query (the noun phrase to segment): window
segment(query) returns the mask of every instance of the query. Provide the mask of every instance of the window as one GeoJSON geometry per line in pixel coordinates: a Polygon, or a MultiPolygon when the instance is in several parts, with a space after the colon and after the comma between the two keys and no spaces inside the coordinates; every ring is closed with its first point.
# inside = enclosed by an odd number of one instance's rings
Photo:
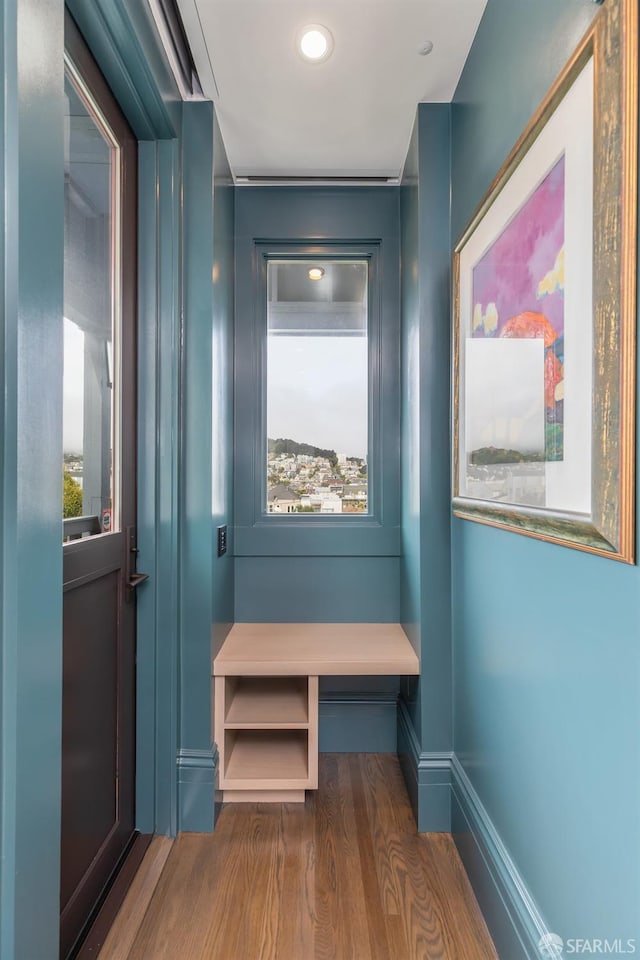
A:
{"type": "Polygon", "coordinates": [[[341,259],[268,259],[267,270],[266,445],[266,513],[337,516],[368,513],[369,410],[368,261],[341,259]]]}
{"type": "MultiPolygon", "coordinates": [[[[245,213],[236,240],[236,273],[234,475],[234,551],[237,556],[395,556],[399,550],[399,489],[400,381],[397,237],[390,227],[397,208],[389,204],[389,217],[377,217],[377,206],[366,206],[376,214],[374,226],[348,215],[349,209],[362,212],[360,194],[331,198],[354,232],[359,226],[374,239],[314,241],[304,237],[283,241],[259,239],[276,227],[300,234],[299,219],[312,213],[314,222],[325,194],[306,190],[302,206],[297,191],[257,192],[249,196],[240,191],[239,210],[245,213]],[[308,276],[313,268],[323,272],[317,281],[308,276]],[[291,203],[291,221],[283,216],[291,203]],[[375,239],[378,227],[384,239],[375,239]]],[[[332,212],[327,221],[340,220],[332,212]]]]}
{"type": "Polygon", "coordinates": [[[66,118],[65,149],[64,374],[63,383],[63,512],[65,541],[119,529],[117,482],[119,418],[117,398],[119,386],[119,322],[117,277],[119,269],[120,146],[98,106],[69,60],[65,73],[66,118]]]}

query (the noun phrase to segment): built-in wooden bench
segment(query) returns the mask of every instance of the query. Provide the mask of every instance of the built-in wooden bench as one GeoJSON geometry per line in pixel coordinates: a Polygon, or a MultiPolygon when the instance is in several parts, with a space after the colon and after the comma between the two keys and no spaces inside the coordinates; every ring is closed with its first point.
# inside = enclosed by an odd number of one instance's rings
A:
{"type": "Polygon", "coordinates": [[[415,675],[419,673],[418,658],[401,626],[396,624],[287,623],[283,624],[235,623],[213,663],[215,690],[215,736],[219,751],[219,785],[225,801],[304,801],[305,790],[318,788],[318,677],[329,675],[415,675]]]}

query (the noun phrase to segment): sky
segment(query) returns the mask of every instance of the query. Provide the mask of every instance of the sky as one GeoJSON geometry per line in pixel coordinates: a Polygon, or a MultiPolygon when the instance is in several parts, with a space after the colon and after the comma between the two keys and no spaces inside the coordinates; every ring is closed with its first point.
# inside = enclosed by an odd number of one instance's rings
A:
{"type": "Polygon", "coordinates": [[[367,457],[367,434],[368,354],[366,337],[296,336],[274,336],[268,338],[267,423],[268,436],[273,439],[284,438],[334,450],[339,455],[367,457]]]}

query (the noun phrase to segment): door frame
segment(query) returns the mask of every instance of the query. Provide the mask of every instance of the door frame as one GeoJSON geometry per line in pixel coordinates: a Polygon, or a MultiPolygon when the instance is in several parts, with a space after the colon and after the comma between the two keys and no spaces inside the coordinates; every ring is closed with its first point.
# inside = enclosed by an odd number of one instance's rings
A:
{"type": "MultiPolygon", "coordinates": [[[[141,832],[173,835],[179,830],[213,830],[217,751],[212,741],[210,680],[214,579],[211,524],[213,437],[202,425],[212,412],[201,410],[202,397],[213,397],[212,342],[214,243],[214,179],[224,177],[224,152],[211,101],[182,103],[147,0],[67,0],[68,6],[138,140],[139,171],[138,486],[138,568],[152,577],[138,596],[137,748],[136,825],[141,832]]],[[[226,607],[218,632],[228,629],[226,607]]]]}
{"type": "MultiPolygon", "coordinates": [[[[63,663],[62,795],[60,953],[76,957],[78,945],[95,937],[94,921],[105,893],[124,866],[139,836],[135,829],[135,768],[136,604],[126,584],[137,564],[131,562],[131,533],[134,546],[137,521],[137,430],[138,142],[70,13],[65,11],[65,79],[76,92],[104,141],[117,148],[110,156],[111,205],[108,223],[113,242],[108,267],[110,271],[112,345],[116,372],[112,377],[115,394],[109,397],[110,414],[108,442],[111,453],[110,501],[113,520],[105,534],[70,541],[63,546],[63,663]],[[76,738],[83,736],[80,728],[91,722],[83,710],[92,710],[91,702],[71,694],[76,684],[85,685],[85,673],[79,674],[73,662],[86,651],[87,643],[94,643],[96,653],[109,658],[102,665],[113,667],[114,727],[80,746],[76,738]],[[76,832],[77,804],[86,785],[86,772],[77,769],[77,756],[91,746],[99,751],[98,769],[104,772],[113,761],[115,796],[108,829],[98,840],[87,831],[76,832]],[[86,591],[95,591],[98,618],[113,616],[112,631],[91,636],[86,591]],[[84,863],[81,877],[73,872],[79,855],[84,863]]],[[[75,315],[65,287],[65,306],[74,322],[91,324],[92,316],[75,315]]],[[[86,680],[104,686],[99,677],[87,664],[86,680]]],[[[104,457],[105,435],[100,435],[100,455],[104,457]]],[[[101,393],[98,401],[102,416],[104,399],[101,393]]],[[[87,466],[87,444],[85,435],[85,479],[87,466]]],[[[102,477],[101,496],[106,494],[102,477]]]]}
{"type": "Polygon", "coordinates": [[[67,0],[67,5],[138,140],[138,568],[151,576],[137,597],[136,757],[136,828],[142,833],[176,834],[178,818],[176,759],[178,747],[179,499],[180,350],[180,159],[181,105],[179,93],[145,5],[124,0],[67,0]]]}

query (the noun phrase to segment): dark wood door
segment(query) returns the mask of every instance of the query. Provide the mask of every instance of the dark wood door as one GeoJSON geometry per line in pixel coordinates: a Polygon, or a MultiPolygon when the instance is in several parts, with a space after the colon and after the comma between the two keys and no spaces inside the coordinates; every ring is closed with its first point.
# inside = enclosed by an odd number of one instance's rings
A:
{"type": "Polygon", "coordinates": [[[66,97],[65,164],[64,473],[64,588],[61,904],[61,958],[72,953],[131,843],[135,825],[135,590],[129,587],[135,567],[136,482],[136,285],[137,143],[70,16],[66,21],[65,91],[66,97]]]}

